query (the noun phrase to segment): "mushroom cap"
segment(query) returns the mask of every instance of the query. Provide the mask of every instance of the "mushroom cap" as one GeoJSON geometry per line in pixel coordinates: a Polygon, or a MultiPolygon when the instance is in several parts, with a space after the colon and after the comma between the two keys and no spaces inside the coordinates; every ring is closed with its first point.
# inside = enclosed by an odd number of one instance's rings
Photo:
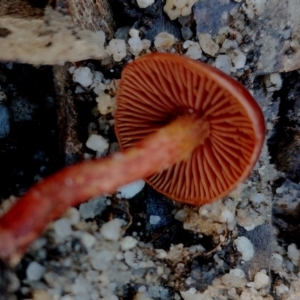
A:
{"type": "Polygon", "coordinates": [[[222,198],[248,177],[258,158],[262,147],[265,135],[265,124],[262,112],[256,101],[247,90],[239,82],[215,68],[206,64],[176,54],[160,53],[154,53],[138,58],[124,68],[118,88],[117,97],[117,109],[115,115],[115,129],[118,140],[122,149],[126,149],[145,137],[154,132],[180,115],[194,113],[209,123],[210,132],[204,143],[196,147],[185,161],[179,161],[173,166],[149,177],[145,180],[155,189],[170,198],[181,202],[196,205],[201,205],[222,198]]]}

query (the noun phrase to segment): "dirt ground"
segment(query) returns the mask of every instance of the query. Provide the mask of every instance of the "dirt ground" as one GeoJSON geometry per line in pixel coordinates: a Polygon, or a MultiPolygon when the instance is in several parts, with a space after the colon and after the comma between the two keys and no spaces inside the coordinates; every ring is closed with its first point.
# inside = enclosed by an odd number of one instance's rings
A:
{"type": "Polygon", "coordinates": [[[300,4],[295,0],[282,1],[278,0],[215,0],[183,1],[190,12],[183,16],[178,3],[169,1],[170,8],[161,0],[152,1],[114,0],[108,6],[106,1],[60,1],[48,5],[29,0],[21,11],[19,1],[0,3],[0,172],[1,184],[0,189],[1,209],[2,213],[35,183],[63,167],[81,160],[104,156],[119,149],[114,130],[115,95],[122,70],[125,65],[139,56],[158,51],[176,53],[213,65],[238,80],[251,92],[263,111],[267,130],[263,149],[250,177],[227,197],[212,204],[197,207],[181,204],[166,198],[147,185],[132,195],[119,193],[96,197],[78,207],[70,209],[62,218],[52,223],[41,237],[35,241],[15,268],[11,268],[3,261],[0,265],[0,299],[57,299],[61,300],[118,299],[250,300],[273,299],[294,300],[300,297],[299,267],[300,247],[299,233],[300,169],[299,165],[300,141],[299,121],[300,109],[300,4]],[[92,135],[104,138],[106,145],[103,149],[94,148],[87,142],[92,135]]]}

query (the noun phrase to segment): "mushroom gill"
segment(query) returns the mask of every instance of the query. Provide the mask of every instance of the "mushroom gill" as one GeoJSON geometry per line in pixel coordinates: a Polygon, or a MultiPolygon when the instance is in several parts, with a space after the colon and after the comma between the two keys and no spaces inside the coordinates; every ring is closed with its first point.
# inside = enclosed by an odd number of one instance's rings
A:
{"type": "Polygon", "coordinates": [[[118,105],[115,116],[116,120],[115,130],[120,144],[123,149],[131,147],[138,141],[180,116],[184,115],[195,114],[208,128],[207,134],[194,150],[190,153],[188,158],[178,162],[174,165],[147,178],[147,182],[157,190],[167,196],[178,201],[195,205],[200,205],[220,198],[227,194],[248,176],[256,161],[263,143],[265,130],[264,119],[259,106],[247,90],[236,81],[218,70],[205,64],[172,54],[160,54],[148,55],[138,59],[126,67],[123,72],[117,95],[118,105]]]}

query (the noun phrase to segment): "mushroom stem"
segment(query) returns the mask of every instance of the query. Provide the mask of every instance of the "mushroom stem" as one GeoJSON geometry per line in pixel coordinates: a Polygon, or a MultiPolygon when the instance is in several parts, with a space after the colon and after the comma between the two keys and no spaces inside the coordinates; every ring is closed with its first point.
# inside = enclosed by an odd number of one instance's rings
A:
{"type": "Polygon", "coordinates": [[[71,206],[76,206],[94,196],[101,194],[111,193],[121,186],[141,178],[145,178],[166,168],[187,157],[195,147],[202,143],[209,133],[208,123],[191,114],[179,117],[168,125],[138,143],[133,147],[106,158],[92,161],[85,161],[79,164],[66,168],[52,176],[41,181],[29,190],[0,220],[0,258],[7,261],[12,265],[17,265],[27,247],[39,236],[50,222],[57,218],[71,206]]]}

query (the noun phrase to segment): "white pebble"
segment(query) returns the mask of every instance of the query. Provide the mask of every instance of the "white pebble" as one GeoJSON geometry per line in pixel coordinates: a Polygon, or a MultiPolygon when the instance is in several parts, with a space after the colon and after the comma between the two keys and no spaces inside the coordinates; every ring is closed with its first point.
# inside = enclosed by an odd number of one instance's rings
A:
{"type": "Polygon", "coordinates": [[[250,293],[247,291],[243,291],[241,294],[239,299],[242,300],[252,300],[254,298],[254,299],[257,297],[254,297],[256,296],[252,297],[251,293],[250,293]]]}
{"type": "Polygon", "coordinates": [[[266,201],[266,199],[264,195],[265,194],[260,193],[255,194],[250,196],[250,200],[255,204],[261,204],[261,203],[266,201]]]}
{"type": "Polygon", "coordinates": [[[92,248],[92,247],[95,243],[96,242],[96,238],[92,235],[87,232],[84,232],[81,237],[81,241],[84,246],[88,249],[92,248]]]}
{"type": "Polygon", "coordinates": [[[135,263],[135,257],[134,253],[130,251],[126,251],[124,254],[124,258],[125,262],[128,266],[134,267],[135,263]]]}
{"type": "Polygon", "coordinates": [[[200,59],[202,55],[202,52],[199,43],[190,41],[185,41],[183,45],[183,48],[187,49],[186,53],[184,55],[192,59],[200,59]]]}
{"type": "Polygon", "coordinates": [[[282,79],[280,74],[278,73],[273,73],[271,74],[266,76],[266,78],[265,82],[266,88],[268,92],[272,92],[280,90],[282,85],[282,79]]]}
{"type": "Polygon", "coordinates": [[[205,33],[198,35],[199,43],[200,45],[204,53],[205,53],[213,57],[216,55],[219,50],[219,48],[218,44],[213,41],[210,34],[205,33]]]}
{"type": "Polygon", "coordinates": [[[129,34],[131,37],[130,39],[129,37],[128,44],[130,45],[130,49],[131,53],[135,56],[138,56],[143,49],[144,47],[143,43],[140,38],[139,35],[139,31],[135,29],[131,29],[129,32],[129,34]]]}
{"type": "MultiPolygon", "coordinates": [[[[107,85],[103,84],[105,83],[99,82],[96,83],[94,82],[91,87],[93,88],[93,90],[98,96],[99,97],[103,95],[104,95],[104,91],[107,89],[107,85]]],[[[99,99],[97,97],[96,100],[98,102],[97,100],[99,99]]]]}
{"type": "Polygon", "coordinates": [[[120,243],[121,247],[122,250],[125,251],[129,250],[133,248],[137,245],[137,240],[134,238],[130,236],[127,236],[123,238],[120,243]]]}
{"type": "Polygon", "coordinates": [[[157,49],[157,50],[161,51],[162,50],[168,50],[172,47],[176,40],[175,39],[174,35],[170,34],[166,32],[161,32],[156,36],[154,40],[154,44],[157,49]]]}
{"type": "Polygon", "coordinates": [[[94,73],[93,71],[93,77],[94,75],[93,80],[93,84],[97,84],[101,83],[101,82],[104,78],[104,77],[103,73],[99,71],[95,71],[94,73]]]}
{"type": "Polygon", "coordinates": [[[283,257],[279,254],[277,253],[273,253],[271,257],[270,268],[273,270],[277,270],[281,268],[282,266],[283,261],[283,257]]]}
{"type": "Polygon", "coordinates": [[[228,289],[228,296],[229,296],[233,299],[238,299],[238,296],[235,288],[232,288],[228,289]]]}
{"type": "Polygon", "coordinates": [[[213,300],[213,299],[209,294],[203,293],[196,293],[195,289],[192,288],[187,291],[180,291],[180,293],[181,297],[185,300],[213,300]]]}
{"type": "Polygon", "coordinates": [[[233,221],[235,217],[235,215],[227,208],[225,206],[221,213],[221,221],[225,223],[229,223],[233,221]]]}
{"type": "Polygon", "coordinates": [[[296,264],[297,266],[299,259],[299,251],[296,246],[297,245],[293,243],[288,246],[288,250],[287,254],[289,258],[295,266],[296,264]]]}
{"type": "Polygon", "coordinates": [[[81,218],[86,219],[93,218],[98,215],[100,214],[106,209],[107,205],[107,199],[104,197],[95,197],[94,199],[87,201],[89,202],[82,203],[79,207],[79,211],[81,218]]]}
{"type": "Polygon", "coordinates": [[[71,235],[72,232],[71,223],[70,219],[64,218],[58,220],[53,223],[53,228],[55,232],[56,235],[62,237],[66,237],[70,235],[71,235]]]}
{"type": "Polygon", "coordinates": [[[155,225],[159,223],[161,219],[159,216],[157,216],[151,215],[149,221],[150,224],[155,225]]]}
{"type": "Polygon", "coordinates": [[[254,281],[256,285],[256,287],[260,289],[261,288],[268,285],[269,283],[269,275],[268,277],[265,273],[261,272],[257,272],[254,278],[254,281]]]}
{"type": "Polygon", "coordinates": [[[242,269],[231,269],[230,272],[222,276],[221,280],[224,285],[230,288],[240,288],[245,286],[246,285],[245,274],[242,269]]]}
{"type": "Polygon", "coordinates": [[[180,16],[186,16],[191,14],[192,6],[199,0],[167,0],[165,5],[164,8],[164,12],[168,15],[171,20],[174,20],[180,16]]]}
{"type": "Polygon", "coordinates": [[[220,51],[225,52],[230,49],[234,49],[238,48],[238,44],[237,41],[228,39],[225,39],[223,43],[222,42],[222,47],[220,51]]]}
{"type": "Polygon", "coordinates": [[[181,222],[184,222],[186,220],[187,216],[187,212],[183,210],[179,210],[179,212],[178,210],[174,216],[175,219],[181,222]]]}
{"type": "Polygon", "coordinates": [[[143,180],[137,180],[137,181],[130,183],[117,189],[117,192],[116,197],[120,199],[120,198],[124,198],[129,199],[133,197],[137,194],[143,189],[145,185],[145,181],[143,180]]]}
{"type": "Polygon", "coordinates": [[[143,48],[144,50],[148,50],[149,49],[151,45],[151,41],[146,39],[144,39],[142,40],[143,48]]]}
{"type": "Polygon", "coordinates": [[[137,0],[137,3],[140,8],[145,8],[153,4],[154,2],[154,0],[137,0]]]}
{"type": "Polygon", "coordinates": [[[246,61],[246,56],[238,49],[236,49],[232,52],[231,57],[233,66],[237,69],[241,69],[244,68],[246,61]]]}
{"type": "Polygon", "coordinates": [[[65,218],[69,219],[71,224],[72,225],[73,225],[77,224],[80,220],[80,214],[78,210],[79,209],[77,209],[73,207],[72,207],[67,210],[67,212],[62,216],[65,218]]]}
{"type": "Polygon", "coordinates": [[[122,220],[120,219],[114,219],[102,225],[101,229],[100,230],[101,234],[103,235],[105,239],[113,241],[117,241],[120,237],[121,232],[122,220]]]}
{"type": "Polygon", "coordinates": [[[77,82],[83,86],[83,87],[87,87],[91,85],[93,82],[93,75],[91,71],[88,67],[80,67],[74,71],[73,76],[73,81],[77,82]]]}
{"type": "Polygon", "coordinates": [[[113,113],[115,111],[116,105],[116,101],[115,97],[112,97],[108,94],[103,93],[98,97],[96,98],[97,106],[99,112],[103,115],[105,115],[109,113],[113,113]]]}
{"type": "Polygon", "coordinates": [[[216,59],[215,64],[216,68],[220,69],[222,71],[227,74],[230,74],[232,66],[231,59],[226,55],[218,55],[218,57],[216,59]]]}
{"type": "Polygon", "coordinates": [[[102,271],[109,269],[110,266],[112,261],[114,258],[114,256],[112,252],[108,250],[102,250],[100,251],[96,250],[98,251],[93,251],[90,256],[90,261],[92,266],[95,270],[102,271]]]}
{"type": "Polygon", "coordinates": [[[251,242],[247,237],[243,236],[239,237],[234,241],[234,243],[236,246],[238,251],[241,252],[243,260],[248,261],[254,256],[254,250],[253,246],[251,242]]]}
{"type": "Polygon", "coordinates": [[[91,134],[86,143],[86,146],[90,149],[91,149],[100,153],[106,153],[104,152],[108,149],[109,145],[108,143],[102,136],[94,134],[91,134]]]}
{"type": "Polygon", "coordinates": [[[247,16],[248,18],[253,19],[255,15],[261,15],[265,8],[267,0],[246,0],[242,5],[241,7],[244,12],[247,16]]]}
{"type": "Polygon", "coordinates": [[[45,268],[37,262],[33,261],[28,266],[26,270],[26,275],[28,280],[35,281],[40,280],[43,276],[45,272],[45,268]]]}
{"type": "Polygon", "coordinates": [[[285,285],[283,283],[275,287],[275,291],[278,296],[279,294],[279,296],[288,291],[289,291],[289,288],[285,285]]]}
{"type": "Polygon", "coordinates": [[[108,50],[112,53],[114,61],[116,62],[120,62],[126,55],[126,44],[124,40],[118,39],[112,39],[109,43],[109,48],[108,50]]]}

